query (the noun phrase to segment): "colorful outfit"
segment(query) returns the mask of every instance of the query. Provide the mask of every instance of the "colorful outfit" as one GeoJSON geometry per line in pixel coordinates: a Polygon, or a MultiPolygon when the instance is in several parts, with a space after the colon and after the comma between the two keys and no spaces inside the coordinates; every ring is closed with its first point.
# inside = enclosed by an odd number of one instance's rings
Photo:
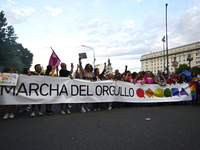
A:
{"type": "MultiPolygon", "coordinates": [[[[57,76],[57,74],[50,72],[49,71],[49,76],[57,76]]],[[[46,71],[45,70],[44,75],[46,75],[46,71]]]]}
{"type": "Polygon", "coordinates": [[[154,84],[154,79],[152,78],[149,79],[145,77],[144,80],[145,83],[148,84],[154,84]]]}
{"type": "Polygon", "coordinates": [[[130,76],[129,75],[125,81],[126,76],[124,76],[123,79],[124,81],[133,83],[133,78],[130,76]]]}
{"type": "Polygon", "coordinates": [[[179,81],[177,77],[173,78],[175,77],[170,77],[169,79],[169,83],[172,83],[170,84],[174,83],[178,83],[179,81]]]}
{"type": "Polygon", "coordinates": [[[139,79],[136,79],[136,83],[140,83],[140,84],[144,83],[144,79],[140,80],[142,79],[137,80],[139,79]]]}

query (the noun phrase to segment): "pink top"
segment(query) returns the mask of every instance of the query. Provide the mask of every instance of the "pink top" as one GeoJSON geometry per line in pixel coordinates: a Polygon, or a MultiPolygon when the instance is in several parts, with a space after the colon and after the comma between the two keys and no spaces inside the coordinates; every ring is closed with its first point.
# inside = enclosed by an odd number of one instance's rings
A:
{"type": "Polygon", "coordinates": [[[138,83],[142,84],[144,81],[144,79],[140,80],[137,80],[136,78],[136,83],[138,83]]]}
{"type": "Polygon", "coordinates": [[[144,77],[144,80],[146,84],[154,84],[154,79],[152,78],[148,79],[144,77]]]}

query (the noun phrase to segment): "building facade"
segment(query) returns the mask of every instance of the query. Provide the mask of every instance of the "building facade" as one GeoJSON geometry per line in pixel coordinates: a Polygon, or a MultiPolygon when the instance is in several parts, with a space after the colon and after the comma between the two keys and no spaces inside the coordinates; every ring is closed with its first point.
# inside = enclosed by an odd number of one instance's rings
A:
{"type": "MultiPolygon", "coordinates": [[[[179,64],[185,64],[189,65],[189,61],[187,61],[188,56],[190,53],[190,55],[193,59],[191,62],[191,67],[198,66],[200,67],[200,42],[196,42],[194,43],[177,47],[170,49],[168,49],[168,62],[169,71],[170,73],[175,72],[175,68],[177,68],[181,65],[179,64]]],[[[158,70],[162,71],[163,73],[164,69],[164,52],[165,54],[165,73],[166,71],[167,64],[166,49],[165,51],[161,50],[163,51],[153,52],[149,53],[151,54],[146,54],[141,56],[141,70],[144,71],[151,71],[155,74],[157,74],[158,70]]]]}

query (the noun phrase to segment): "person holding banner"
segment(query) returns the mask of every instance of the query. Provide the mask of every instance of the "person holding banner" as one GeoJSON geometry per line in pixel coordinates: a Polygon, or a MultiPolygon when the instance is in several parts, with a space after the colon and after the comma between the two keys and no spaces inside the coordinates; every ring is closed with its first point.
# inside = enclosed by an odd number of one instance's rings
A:
{"type": "MultiPolygon", "coordinates": [[[[93,69],[92,65],[88,64],[90,63],[86,64],[86,65],[84,69],[83,69],[82,65],[81,58],[79,58],[79,67],[82,74],[82,78],[86,80],[90,80],[93,81],[93,76],[94,78],[93,72],[92,74],[93,69]]],[[[84,108],[84,104],[82,104],[81,108],[81,112],[84,113],[87,111],[88,112],[91,110],[88,108],[88,104],[85,104],[86,109],[84,108]]]]}
{"type": "Polygon", "coordinates": [[[154,79],[150,71],[147,71],[144,77],[144,82],[147,84],[154,84],[154,79]]]}
{"type": "MultiPolygon", "coordinates": [[[[104,76],[104,74],[106,71],[105,67],[106,69],[106,63],[104,63],[104,68],[101,74],[99,74],[99,68],[94,68],[94,72],[95,76],[93,77],[93,81],[99,81],[103,80],[104,76]]],[[[94,111],[98,111],[96,110],[100,111],[102,103],[93,103],[93,107],[94,111]]]]}
{"type": "Polygon", "coordinates": [[[180,77],[179,83],[188,83],[188,81],[186,75],[183,73],[180,77]]]}
{"type": "MultiPolygon", "coordinates": [[[[60,77],[70,77],[71,73],[72,75],[73,69],[73,64],[71,64],[71,69],[69,72],[67,69],[67,65],[65,63],[61,63],[60,66],[61,66],[61,70],[59,71],[60,77]]],[[[60,112],[63,116],[65,113],[65,112],[63,108],[65,107],[63,106],[65,106],[68,114],[70,114],[71,113],[69,109],[69,105],[70,107],[69,103],[66,107],[65,105],[63,102],[61,105],[61,111],[60,112]]]]}
{"type": "Polygon", "coordinates": [[[133,79],[131,75],[131,71],[127,71],[127,72],[126,76],[123,77],[123,81],[128,82],[129,82],[133,83],[133,79]]]}
{"type": "Polygon", "coordinates": [[[119,80],[123,80],[123,77],[126,73],[127,75],[127,66],[126,64],[124,73],[120,74],[118,69],[115,70],[114,80],[116,81],[119,80]]]}
{"type": "Polygon", "coordinates": [[[146,83],[145,82],[143,78],[143,75],[141,73],[137,73],[139,74],[137,75],[136,80],[134,84],[137,83],[142,84],[146,83]]]}
{"type": "MultiPolygon", "coordinates": [[[[42,69],[40,64],[37,64],[34,66],[35,70],[33,73],[32,71],[32,75],[43,75],[45,74],[41,72],[41,68],[42,69]]],[[[39,104],[38,105],[38,115],[41,116],[42,116],[41,107],[43,105],[39,104]]],[[[31,117],[35,117],[35,106],[37,105],[32,105],[32,110],[31,117]]]]}
{"type": "Polygon", "coordinates": [[[172,75],[169,79],[169,84],[176,84],[180,81],[179,80],[177,76],[176,72],[172,73],[172,75]]]}
{"type": "Polygon", "coordinates": [[[155,84],[158,84],[164,86],[166,85],[166,80],[164,76],[163,76],[161,71],[158,71],[158,73],[155,77],[155,84]]]}
{"type": "MultiPolygon", "coordinates": [[[[19,105],[19,113],[21,113],[25,111],[28,112],[30,111],[30,105],[19,105]]],[[[31,73],[29,69],[30,68],[23,68],[23,74],[27,75],[31,75],[31,73]]]]}
{"type": "MultiPolygon", "coordinates": [[[[46,71],[44,73],[45,76],[58,76],[58,67],[56,67],[56,74],[52,72],[52,68],[53,69],[51,65],[48,65],[46,71]]],[[[51,114],[55,111],[51,110],[52,106],[52,104],[46,104],[46,113],[51,114]]]]}
{"type": "MultiPolygon", "coordinates": [[[[8,105],[4,105],[4,108],[5,114],[3,118],[4,119],[8,119],[8,116],[11,120],[12,119],[14,118],[14,114],[16,106],[17,105],[11,105],[11,112],[9,116],[9,106],[8,105]]],[[[8,73],[16,73],[16,72],[15,68],[5,68],[3,71],[3,72],[8,73]]]]}
{"type": "Polygon", "coordinates": [[[195,71],[193,71],[192,70],[191,75],[189,79],[189,82],[192,83],[196,83],[196,89],[197,93],[196,96],[196,100],[191,102],[194,104],[198,104],[198,100],[200,97],[200,91],[199,93],[200,89],[200,79],[196,76],[199,74],[195,71]]]}

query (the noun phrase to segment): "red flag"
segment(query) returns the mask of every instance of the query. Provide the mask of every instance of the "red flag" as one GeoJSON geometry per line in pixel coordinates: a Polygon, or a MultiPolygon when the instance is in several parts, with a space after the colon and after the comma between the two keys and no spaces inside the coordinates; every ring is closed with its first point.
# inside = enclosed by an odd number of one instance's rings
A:
{"type": "MultiPolygon", "coordinates": [[[[54,69],[52,69],[53,74],[55,70],[57,66],[59,66],[61,61],[60,60],[54,51],[53,51],[49,60],[49,65],[52,65],[50,66],[55,67],[54,69]]],[[[52,47],[51,49],[53,50],[52,47]]]]}

